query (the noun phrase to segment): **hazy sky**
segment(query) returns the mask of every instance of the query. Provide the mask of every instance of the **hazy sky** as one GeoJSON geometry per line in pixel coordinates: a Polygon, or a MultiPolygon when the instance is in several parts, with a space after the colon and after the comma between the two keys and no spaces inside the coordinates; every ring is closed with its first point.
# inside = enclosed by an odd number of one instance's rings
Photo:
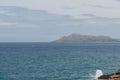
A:
{"type": "Polygon", "coordinates": [[[0,0],[0,42],[12,42],[17,41],[21,42],[32,41],[38,41],[42,42],[47,41],[51,41],[56,39],[64,35],[68,35],[72,33],[88,34],[97,35],[105,35],[110,36],[116,38],[120,38],[120,12],[120,0],[0,0]]]}

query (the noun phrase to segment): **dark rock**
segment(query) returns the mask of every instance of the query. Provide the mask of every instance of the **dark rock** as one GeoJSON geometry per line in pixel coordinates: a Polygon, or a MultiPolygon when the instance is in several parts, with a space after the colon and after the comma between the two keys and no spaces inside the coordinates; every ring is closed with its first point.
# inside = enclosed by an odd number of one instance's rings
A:
{"type": "Polygon", "coordinates": [[[120,71],[119,69],[116,73],[108,75],[103,75],[99,77],[98,78],[98,79],[102,79],[103,80],[103,79],[112,80],[120,80],[120,71]]]}
{"type": "Polygon", "coordinates": [[[110,79],[108,78],[112,75],[103,75],[98,78],[99,79],[110,79]]]}
{"type": "Polygon", "coordinates": [[[114,74],[119,75],[120,75],[120,70],[119,70],[114,74]]]}

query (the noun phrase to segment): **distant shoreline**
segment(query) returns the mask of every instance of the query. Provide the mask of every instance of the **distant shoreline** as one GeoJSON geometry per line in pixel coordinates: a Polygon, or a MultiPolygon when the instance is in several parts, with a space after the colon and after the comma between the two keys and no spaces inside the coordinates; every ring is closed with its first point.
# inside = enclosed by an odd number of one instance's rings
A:
{"type": "Polygon", "coordinates": [[[51,41],[53,42],[0,42],[1,43],[120,43],[120,41],[116,42],[118,41],[114,42],[116,41],[112,42],[88,42],[90,41],[86,42],[85,41],[81,42],[83,41],[79,42],[57,42],[51,41]]]}

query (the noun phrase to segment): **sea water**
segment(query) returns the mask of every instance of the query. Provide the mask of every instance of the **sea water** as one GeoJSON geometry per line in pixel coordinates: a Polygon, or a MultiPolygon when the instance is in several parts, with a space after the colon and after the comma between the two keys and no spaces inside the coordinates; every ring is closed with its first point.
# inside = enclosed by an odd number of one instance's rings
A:
{"type": "Polygon", "coordinates": [[[87,42],[83,43],[0,43],[0,80],[91,80],[95,79],[96,70],[102,70],[104,74],[107,74],[112,73],[119,69],[120,69],[120,43],[94,43],[96,42],[92,43],[87,42]]]}

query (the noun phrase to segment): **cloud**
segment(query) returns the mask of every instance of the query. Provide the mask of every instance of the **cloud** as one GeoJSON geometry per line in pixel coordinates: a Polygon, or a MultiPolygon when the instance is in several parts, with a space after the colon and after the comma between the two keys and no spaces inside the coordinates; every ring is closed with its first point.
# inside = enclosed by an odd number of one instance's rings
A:
{"type": "Polygon", "coordinates": [[[0,26],[8,26],[17,24],[18,23],[14,23],[4,22],[0,22],[0,26]]]}
{"type": "MultiPolygon", "coordinates": [[[[6,7],[1,7],[4,9],[9,11],[13,11],[11,12],[14,13],[13,15],[9,14],[10,15],[6,14],[1,14],[0,16],[0,20],[4,22],[13,23],[19,23],[21,25],[29,25],[42,26],[40,27],[47,26],[57,25],[61,26],[65,24],[69,24],[69,22],[73,23],[75,22],[73,18],[72,20],[72,17],[67,15],[60,15],[48,13],[47,11],[39,10],[33,10],[25,8],[17,7],[13,7],[7,6],[9,7],[4,6],[6,7]]],[[[5,26],[5,23],[4,24],[5,26]]]]}
{"type": "Polygon", "coordinates": [[[50,13],[65,15],[69,15],[75,17],[73,18],[77,18],[81,19],[80,13],[81,14],[85,14],[89,13],[94,14],[97,16],[103,17],[114,18],[120,18],[120,12],[119,8],[120,10],[120,5],[117,0],[73,0],[75,1],[71,0],[58,0],[60,1],[56,0],[35,0],[37,1],[30,0],[18,0],[20,1],[16,0],[1,0],[0,3],[0,5],[3,5],[7,6],[5,5],[9,6],[7,5],[11,6],[9,5],[14,6],[20,6],[31,9],[38,10],[44,10],[49,12],[50,13]],[[35,5],[37,6],[34,6],[35,5]]]}
{"type": "Polygon", "coordinates": [[[53,25],[56,26],[60,27],[63,26],[78,26],[85,25],[89,24],[89,27],[92,23],[92,25],[95,24],[102,24],[102,26],[104,22],[105,25],[108,24],[112,23],[111,24],[113,23],[114,25],[116,21],[119,22],[120,20],[120,18],[109,18],[96,16],[96,15],[91,13],[81,14],[80,16],[84,18],[80,19],[75,19],[71,16],[65,15],[61,15],[49,13],[47,11],[41,10],[34,10],[20,7],[16,7],[4,6],[6,7],[2,7],[2,9],[7,10],[9,12],[15,13],[13,15],[3,14],[0,15],[0,21],[5,23],[1,23],[1,25],[12,25],[17,23],[18,24],[25,27],[31,26],[34,27],[32,26],[36,27],[35,26],[39,27],[37,26],[42,27],[52,27],[53,25]]]}
{"type": "Polygon", "coordinates": [[[61,8],[63,9],[70,10],[74,9],[74,8],[66,6],[65,6],[61,8]]]}
{"type": "Polygon", "coordinates": [[[0,14],[4,14],[9,12],[6,10],[0,10],[0,14]]]}
{"type": "MultiPolygon", "coordinates": [[[[6,10],[15,14],[15,15],[0,14],[0,26],[4,26],[2,27],[0,27],[0,35],[1,33],[0,39],[2,35],[2,34],[7,34],[4,38],[4,35],[3,36],[3,41],[6,40],[8,40],[9,37],[12,42],[12,40],[14,41],[19,39],[19,41],[23,41],[23,37],[24,39],[24,41],[32,41],[33,39],[37,41],[50,41],[54,40],[60,36],[63,35],[67,35],[71,33],[75,33],[90,34],[98,34],[102,35],[106,34],[113,35],[112,33],[119,33],[119,29],[120,23],[119,25],[120,19],[120,18],[114,18],[100,17],[95,14],[90,13],[82,14],[78,14],[81,16],[87,18],[80,18],[76,19],[71,16],[67,15],[56,14],[50,13],[46,11],[42,10],[34,10],[26,8],[18,7],[14,7],[6,6],[1,8],[4,10],[6,10]],[[13,36],[14,34],[14,38],[13,36]],[[6,26],[8,27],[5,27],[6,26]],[[118,31],[115,31],[116,30],[118,31]]],[[[115,34],[114,36],[120,36],[115,34]]]]}
{"type": "Polygon", "coordinates": [[[114,0],[116,1],[120,1],[120,0],[114,0]]]}
{"type": "Polygon", "coordinates": [[[1,14],[8,15],[12,15],[10,16],[15,15],[17,14],[13,13],[15,12],[9,9],[11,8],[7,7],[6,8],[4,7],[3,9],[3,6],[0,6],[0,14],[3,15],[1,14]]]}
{"type": "Polygon", "coordinates": [[[107,6],[99,5],[95,5],[92,7],[103,8],[114,8],[116,7],[107,6]]]}
{"type": "Polygon", "coordinates": [[[97,17],[93,14],[80,14],[83,16],[93,17],[97,17]]]}

